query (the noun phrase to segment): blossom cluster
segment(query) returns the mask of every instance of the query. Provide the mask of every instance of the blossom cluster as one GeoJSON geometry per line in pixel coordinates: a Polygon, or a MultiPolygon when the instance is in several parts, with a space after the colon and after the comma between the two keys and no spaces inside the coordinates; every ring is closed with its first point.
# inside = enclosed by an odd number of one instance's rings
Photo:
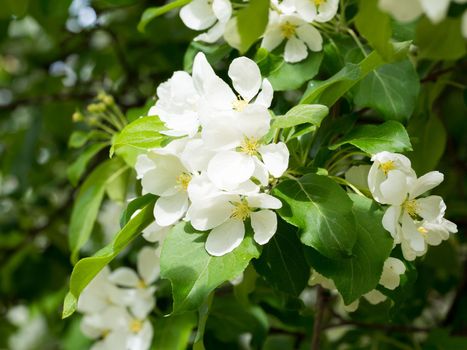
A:
{"type": "Polygon", "coordinates": [[[204,55],[200,53],[195,57],[192,75],[182,71],[175,72],[169,80],[158,87],[157,92],[158,99],[148,114],[158,116],[167,128],[163,133],[173,140],[163,147],[149,150],[138,156],[135,167],[138,177],[141,181],[143,193],[151,193],[159,196],[154,207],[155,222],[151,227],[152,235],[157,235],[157,231],[164,231],[181,220],[189,222],[198,231],[210,231],[206,243],[206,249],[211,255],[220,256],[232,251],[242,242],[246,232],[245,224],[250,223],[254,233],[253,239],[259,244],[266,244],[277,230],[277,217],[273,210],[281,207],[281,201],[267,193],[270,180],[280,177],[288,167],[289,151],[283,142],[270,142],[271,116],[268,109],[272,101],[273,89],[268,80],[261,78],[260,70],[255,62],[245,57],[239,57],[232,61],[228,73],[235,91],[227,83],[217,76],[204,55]]]}
{"type": "Polygon", "coordinates": [[[153,327],[147,316],[152,312],[155,305],[155,300],[154,296],[155,288],[153,284],[159,276],[159,250],[144,246],[138,254],[137,263],[137,272],[127,267],[121,267],[111,271],[109,267],[105,267],[89,284],[82,293],[78,302],[78,310],[84,314],[81,324],[81,330],[85,336],[97,340],[90,350],[146,350],[150,348],[153,335],[153,327]]]}
{"type": "MultiPolygon", "coordinates": [[[[286,0],[282,1],[272,0],[270,4],[269,19],[262,41],[261,46],[270,51],[274,50],[284,41],[286,42],[284,48],[284,61],[293,63],[301,61],[308,56],[308,50],[315,52],[322,50],[322,36],[314,24],[327,22],[335,17],[340,0],[286,0]]],[[[220,40],[227,31],[235,29],[227,24],[233,15],[233,4],[228,0],[194,0],[180,10],[180,16],[185,25],[194,30],[209,30],[197,36],[194,40],[210,43],[220,40]]]]}
{"type": "Polygon", "coordinates": [[[426,192],[438,186],[444,179],[443,174],[437,171],[432,171],[418,178],[408,158],[400,154],[385,152],[379,152],[371,158],[373,162],[368,175],[368,186],[374,199],[381,204],[389,205],[383,217],[383,227],[392,234],[395,244],[400,244],[404,258],[409,261],[425,254],[429,245],[438,245],[449,238],[449,234],[457,232],[457,228],[455,224],[444,218],[446,207],[442,197],[433,195],[420,197],[426,192]]]}
{"type": "MultiPolygon", "coordinates": [[[[379,0],[379,6],[381,10],[388,13],[397,20],[401,22],[409,22],[413,21],[423,14],[425,14],[432,23],[437,24],[446,18],[450,4],[452,3],[465,4],[467,0],[438,0],[434,1],[430,0],[379,0]]],[[[462,16],[462,22],[461,27],[462,35],[467,39],[467,10],[465,10],[462,16]]]]}

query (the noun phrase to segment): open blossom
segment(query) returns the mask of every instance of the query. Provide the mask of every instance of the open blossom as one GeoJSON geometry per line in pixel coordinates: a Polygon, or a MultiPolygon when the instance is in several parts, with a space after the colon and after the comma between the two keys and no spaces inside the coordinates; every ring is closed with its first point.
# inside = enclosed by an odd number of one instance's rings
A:
{"type": "Polygon", "coordinates": [[[310,22],[314,21],[319,22],[326,22],[331,20],[336,15],[338,8],[339,4],[339,0],[295,0],[295,5],[297,13],[306,21],[310,22]]]}
{"type": "Polygon", "coordinates": [[[286,62],[295,63],[304,60],[308,55],[308,49],[315,52],[322,50],[322,44],[323,40],[321,35],[315,27],[301,18],[298,14],[280,14],[273,10],[270,12],[269,21],[262,41],[261,46],[269,51],[273,50],[281,44],[285,39],[284,59],[286,62]]]}
{"type": "Polygon", "coordinates": [[[194,30],[198,30],[199,31],[208,29],[209,30],[205,33],[199,35],[193,40],[211,43],[217,42],[223,35],[226,25],[232,14],[232,7],[229,0],[194,0],[183,7],[180,11],[180,17],[186,26],[194,30]]]}

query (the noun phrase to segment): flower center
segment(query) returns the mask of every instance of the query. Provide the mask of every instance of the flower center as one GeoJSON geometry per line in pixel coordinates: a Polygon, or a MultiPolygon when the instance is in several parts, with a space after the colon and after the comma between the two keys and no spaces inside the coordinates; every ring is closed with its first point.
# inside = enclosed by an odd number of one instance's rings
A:
{"type": "Polygon", "coordinates": [[[176,179],[176,181],[178,185],[183,191],[187,191],[188,186],[192,178],[190,174],[186,173],[181,173],[176,179]]]}
{"type": "Polygon", "coordinates": [[[380,164],[380,167],[382,171],[383,171],[385,175],[387,175],[389,171],[394,170],[396,167],[394,161],[391,160],[380,164]]]}
{"type": "Polygon", "coordinates": [[[428,230],[422,226],[421,226],[417,228],[417,230],[422,236],[426,236],[426,235],[428,232],[428,230]]]}
{"type": "Polygon", "coordinates": [[[132,319],[130,323],[129,328],[132,333],[138,333],[142,330],[143,324],[144,323],[140,320],[136,319],[132,319]]]}
{"type": "Polygon", "coordinates": [[[232,102],[232,106],[234,110],[238,112],[242,112],[248,104],[249,103],[240,96],[238,96],[236,100],[232,102]]]}
{"type": "Polygon", "coordinates": [[[296,30],[296,25],[292,24],[289,22],[285,22],[281,27],[282,34],[283,34],[285,38],[289,39],[290,38],[295,34],[296,30]]]}
{"type": "Polygon", "coordinates": [[[137,284],[137,288],[141,289],[145,289],[147,286],[144,280],[142,279],[140,279],[137,284]]]}
{"type": "Polygon", "coordinates": [[[417,211],[417,205],[416,200],[408,200],[404,202],[403,207],[406,212],[413,218],[415,218],[418,216],[417,211]]]}
{"type": "Polygon", "coordinates": [[[327,1],[325,0],[312,0],[314,3],[316,7],[317,7],[325,3],[327,1]]]}
{"type": "Polygon", "coordinates": [[[241,152],[245,153],[251,156],[255,155],[259,146],[260,145],[258,140],[252,137],[253,138],[248,138],[246,136],[240,147],[241,152]]]}
{"type": "Polygon", "coordinates": [[[250,207],[249,207],[247,202],[244,200],[239,203],[235,203],[235,208],[231,214],[231,218],[238,219],[242,221],[246,220],[250,215],[251,211],[250,207]]]}

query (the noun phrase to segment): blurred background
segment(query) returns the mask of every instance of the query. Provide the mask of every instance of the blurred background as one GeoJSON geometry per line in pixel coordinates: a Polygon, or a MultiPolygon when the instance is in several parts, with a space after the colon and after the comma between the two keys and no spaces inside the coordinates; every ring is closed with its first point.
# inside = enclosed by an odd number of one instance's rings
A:
{"type": "MultiPolygon", "coordinates": [[[[73,113],[83,108],[102,90],[112,95],[125,113],[151,102],[158,84],[170,77],[174,70],[183,69],[185,59],[190,63],[190,42],[196,34],[185,27],[176,13],[151,22],[144,33],[137,32],[137,24],[146,7],[161,5],[163,1],[135,0],[2,0],[0,8],[0,349],[87,349],[90,343],[79,331],[79,317],[60,320],[62,300],[68,288],[68,277],[71,271],[67,233],[67,225],[75,192],[67,177],[67,168],[81,151],[67,147],[71,132],[79,127],[71,121],[73,113]]],[[[437,324],[441,321],[459,334],[467,335],[467,269],[464,231],[467,223],[467,208],[465,193],[467,189],[467,132],[466,113],[467,95],[462,84],[446,88],[434,107],[437,117],[418,118],[407,125],[412,138],[422,145],[416,150],[419,163],[414,165],[419,173],[436,168],[446,174],[446,180],[437,193],[444,197],[448,207],[448,218],[459,225],[459,234],[452,240],[432,249],[419,269],[417,282],[407,296],[408,302],[401,312],[414,319],[426,312],[437,324]]],[[[104,206],[96,230],[102,233],[116,231],[111,225],[118,223],[112,207],[104,206]]],[[[423,83],[423,88],[434,89],[439,76],[429,76],[423,83]]],[[[458,72],[465,72],[465,60],[459,64],[458,72]]],[[[100,159],[107,157],[107,152],[101,152],[100,159]]]]}

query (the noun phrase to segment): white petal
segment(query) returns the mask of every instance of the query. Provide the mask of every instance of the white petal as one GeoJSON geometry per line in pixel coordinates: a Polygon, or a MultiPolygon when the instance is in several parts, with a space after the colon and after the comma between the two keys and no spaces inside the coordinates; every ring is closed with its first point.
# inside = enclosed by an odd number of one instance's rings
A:
{"type": "Polygon", "coordinates": [[[163,227],[159,225],[154,221],[154,222],[144,229],[142,234],[143,238],[149,242],[153,243],[156,242],[161,242],[164,240],[170,229],[170,226],[163,227]]]}
{"type": "Polygon", "coordinates": [[[397,205],[401,205],[407,197],[407,176],[402,172],[398,170],[393,170],[388,172],[387,179],[381,183],[380,188],[381,193],[382,197],[380,200],[381,203],[386,204],[397,205]]]}
{"type": "Polygon", "coordinates": [[[151,158],[149,158],[146,154],[142,154],[138,156],[136,160],[135,169],[137,173],[137,179],[141,179],[148,171],[154,169],[155,165],[151,158]]]}
{"type": "Polygon", "coordinates": [[[271,104],[273,97],[273,88],[271,84],[268,79],[264,78],[262,84],[261,90],[260,92],[256,98],[254,103],[257,104],[261,105],[267,108],[269,108],[271,104]]]}
{"type": "Polygon", "coordinates": [[[298,39],[294,36],[287,40],[287,42],[285,46],[284,55],[284,59],[286,62],[293,63],[299,62],[305,59],[308,55],[307,48],[303,41],[302,41],[298,39]]]}
{"type": "Polygon", "coordinates": [[[420,3],[425,13],[430,20],[434,23],[438,23],[446,17],[450,2],[450,0],[419,0],[420,3]]]}
{"type": "Polygon", "coordinates": [[[270,28],[269,28],[266,32],[261,43],[261,47],[265,48],[266,50],[271,51],[281,44],[284,39],[284,37],[281,30],[279,26],[275,26],[270,28]]]}
{"type": "Polygon", "coordinates": [[[277,178],[281,176],[287,170],[289,158],[289,151],[287,147],[284,142],[280,142],[276,144],[272,144],[261,146],[258,150],[262,157],[263,162],[271,175],[277,178]]]}
{"type": "Polygon", "coordinates": [[[432,171],[420,177],[413,182],[410,191],[410,197],[411,199],[415,198],[439,185],[444,179],[444,175],[437,171],[432,171]]]}
{"type": "Polygon", "coordinates": [[[261,74],[258,66],[255,62],[250,59],[246,57],[240,57],[233,60],[229,67],[228,74],[236,91],[241,95],[244,100],[249,101],[255,96],[256,96],[260,88],[261,84],[261,74]]]}
{"type": "Polygon", "coordinates": [[[205,94],[205,82],[212,79],[215,79],[217,76],[207,60],[205,54],[200,51],[195,57],[193,64],[192,71],[193,83],[196,90],[200,93],[205,94]]]}
{"type": "Polygon", "coordinates": [[[206,241],[205,247],[208,253],[215,256],[221,256],[226,254],[232,251],[241,244],[244,237],[245,230],[243,221],[235,219],[230,219],[225,222],[219,226],[213,229],[209,234],[206,241]]]}
{"type": "Polygon", "coordinates": [[[277,216],[273,211],[269,210],[262,210],[257,212],[253,212],[250,214],[251,218],[251,223],[254,233],[254,239],[258,244],[263,245],[267,243],[272,237],[275,233],[277,229],[277,216]]]}
{"type": "Polygon", "coordinates": [[[239,184],[245,182],[253,175],[255,168],[255,164],[251,156],[237,152],[231,151],[223,151],[215,155],[209,163],[207,174],[210,179],[218,188],[228,190],[233,188],[239,184]]]}
{"type": "Polygon", "coordinates": [[[397,20],[403,22],[410,22],[414,20],[423,13],[423,11],[418,0],[417,1],[399,0],[379,0],[379,6],[381,10],[388,13],[393,16],[397,20]]]}
{"type": "Polygon", "coordinates": [[[202,202],[198,203],[192,203],[188,211],[187,215],[193,227],[198,230],[203,231],[209,230],[222,224],[227,220],[228,220],[235,208],[229,201],[234,200],[239,201],[238,195],[230,196],[221,195],[214,198],[209,198],[202,202]]]}
{"type": "Polygon", "coordinates": [[[318,15],[316,16],[315,21],[320,22],[326,22],[332,19],[336,14],[338,9],[339,1],[340,0],[326,0],[324,3],[319,6],[318,11],[318,15]]]}
{"type": "Polygon", "coordinates": [[[270,126],[271,117],[266,107],[259,104],[250,104],[245,107],[241,113],[236,113],[234,123],[235,128],[240,131],[242,137],[241,142],[245,136],[249,138],[255,138],[257,141],[269,132],[270,126]]]}
{"type": "Polygon", "coordinates": [[[282,202],[277,198],[271,195],[264,193],[261,193],[257,194],[249,195],[247,198],[248,203],[249,207],[253,208],[272,209],[278,209],[282,207],[282,202]]]}
{"type": "Polygon", "coordinates": [[[160,197],[156,202],[154,209],[154,216],[158,225],[163,226],[169,226],[174,224],[182,218],[188,208],[188,197],[186,192],[181,191],[171,196],[165,197],[160,197]]]}
{"type": "Polygon", "coordinates": [[[322,50],[322,45],[323,41],[322,37],[320,33],[316,28],[308,24],[304,24],[306,25],[301,26],[296,29],[297,35],[299,39],[306,43],[306,44],[311,51],[317,52],[322,50]]]}
{"type": "Polygon", "coordinates": [[[121,286],[128,287],[135,287],[137,286],[139,282],[139,278],[135,271],[130,268],[126,267],[120,267],[115,270],[110,274],[109,279],[111,281],[121,286]]]}
{"type": "Polygon", "coordinates": [[[214,15],[212,8],[207,0],[194,0],[180,10],[180,17],[185,25],[190,28],[194,30],[203,30],[209,27],[215,23],[217,19],[214,15]]]}
{"type": "Polygon", "coordinates": [[[411,248],[416,252],[421,252],[425,250],[425,242],[423,237],[421,233],[417,230],[417,226],[415,224],[413,220],[407,213],[403,213],[401,223],[402,221],[402,233],[404,237],[409,243],[411,248]]]}
{"type": "Polygon", "coordinates": [[[194,38],[195,41],[200,41],[208,43],[214,43],[221,39],[224,33],[225,27],[225,23],[221,22],[218,22],[213,26],[206,32],[199,35],[194,38]]]}
{"type": "Polygon", "coordinates": [[[187,191],[190,199],[192,203],[201,202],[206,201],[207,198],[210,198],[220,194],[220,190],[210,181],[205,172],[200,175],[194,176],[190,182],[188,186],[188,190],[187,191]]]}
{"type": "Polygon", "coordinates": [[[371,304],[375,305],[384,301],[388,298],[387,297],[379,291],[375,289],[365,294],[364,295],[365,299],[367,299],[371,304]]]}
{"type": "Polygon", "coordinates": [[[137,265],[138,272],[146,284],[146,285],[150,285],[152,283],[158,278],[160,270],[160,260],[156,253],[155,249],[148,247],[143,247],[138,254],[137,265]]]}
{"type": "Polygon", "coordinates": [[[226,23],[230,18],[232,14],[232,6],[230,1],[228,0],[213,0],[212,5],[212,9],[215,15],[220,22],[226,23]]]}
{"type": "Polygon", "coordinates": [[[417,214],[421,216],[424,220],[433,221],[438,221],[445,215],[446,206],[441,196],[427,196],[429,197],[421,198],[416,200],[416,204],[417,214]]]}
{"type": "Polygon", "coordinates": [[[204,86],[204,98],[211,108],[223,110],[231,110],[233,103],[238,99],[234,93],[227,83],[219,77],[216,77],[205,81],[204,86]]]}
{"type": "Polygon", "coordinates": [[[400,275],[405,273],[406,268],[403,262],[397,258],[389,257],[384,264],[383,271],[379,283],[383,286],[388,289],[393,290],[399,286],[400,282],[400,275]]]}
{"type": "Polygon", "coordinates": [[[397,234],[399,225],[399,219],[401,211],[401,207],[399,206],[390,206],[386,211],[384,215],[382,220],[382,224],[385,229],[390,232],[393,238],[395,238],[397,234]]]}
{"type": "Polygon", "coordinates": [[[296,0],[295,2],[296,6],[296,10],[297,12],[305,21],[310,22],[314,21],[317,15],[317,10],[314,1],[306,0],[296,0]]]}
{"type": "Polygon", "coordinates": [[[256,157],[252,157],[255,163],[255,170],[252,176],[258,180],[262,186],[267,186],[267,185],[269,181],[269,175],[268,170],[264,164],[256,157]]]}

